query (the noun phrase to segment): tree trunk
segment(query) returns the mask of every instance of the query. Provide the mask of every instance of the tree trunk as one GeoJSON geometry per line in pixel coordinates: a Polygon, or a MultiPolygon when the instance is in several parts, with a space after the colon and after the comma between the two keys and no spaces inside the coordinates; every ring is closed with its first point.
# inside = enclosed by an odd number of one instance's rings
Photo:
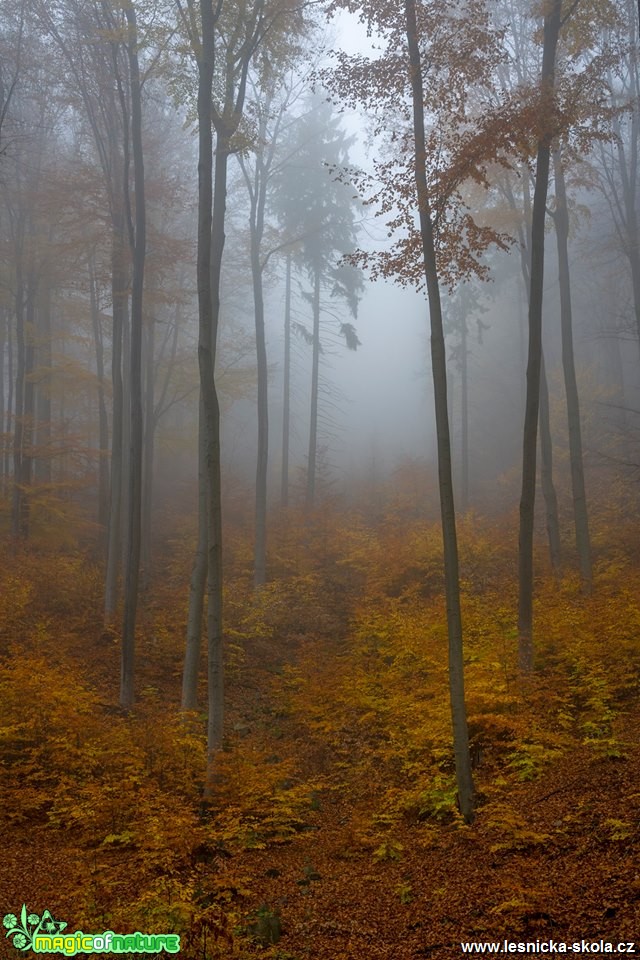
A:
{"type": "Polygon", "coordinates": [[[461,391],[461,467],[460,508],[462,515],[467,512],[469,505],[469,447],[468,430],[469,422],[468,399],[468,372],[467,319],[463,311],[461,331],[461,341],[460,346],[461,352],[460,363],[461,391]]]}
{"type": "Polygon", "coordinates": [[[142,591],[148,590],[151,582],[152,556],[152,510],[154,486],[153,482],[154,466],[156,421],[155,400],[155,320],[151,316],[147,318],[145,345],[145,399],[144,422],[144,445],[142,515],[141,521],[142,531],[141,563],[142,567],[142,591]]]}
{"type": "Polygon", "coordinates": [[[553,460],[552,437],[550,423],[550,413],[549,394],[544,357],[542,353],[540,368],[540,408],[539,415],[541,466],[541,483],[546,512],[546,525],[550,560],[553,576],[558,580],[561,575],[561,547],[557,497],[553,479],[553,460]]]}
{"type": "Polygon", "coordinates": [[[109,439],[108,416],[105,394],[104,348],[99,306],[97,280],[95,270],[95,266],[92,256],[89,260],[89,282],[90,304],[96,363],[96,368],[99,430],[98,435],[99,456],[98,467],[98,522],[102,529],[106,531],[108,522],[109,502],[109,480],[108,451],[109,439]]]}
{"type": "Polygon", "coordinates": [[[204,414],[202,400],[199,405],[198,448],[198,534],[196,554],[190,581],[190,587],[185,657],[183,672],[181,705],[183,710],[196,710],[198,705],[197,694],[204,602],[207,579],[207,554],[208,536],[207,506],[207,480],[204,414]]]}
{"type": "MultiPolygon", "coordinates": [[[[131,432],[131,299],[129,294],[124,303],[122,337],[122,381],[123,403],[122,436],[122,480],[121,503],[121,529],[120,534],[121,552],[120,561],[123,571],[127,562],[127,526],[129,514],[130,488],[131,432]]],[[[131,286],[132,276],[128,276],[127,281],[129,287],[131,286]]]]}
{"type": "Polygon", "coordinates": [[[106,625],[113,622],[118,600],[118,580],[121,552],[122,498],[124,463],[123,453],[124,433],[124,392],[122,371],[124,322],[127,298],[127,283],[124,259],[124,224],[122,210],[113,213],[111,260],[112,338],[111,376],[112,380],[112,428],[111,445],[110,492],[104,610],[106,625]]]}
{"type": "Polygon", "coordinates": [[[544,270],[544,232],[550,161],[550,148],[553,132],[554,87],[555,57],[561,22],[561,0],[553,0],[544,20],[543,58],[540,89],[541,121],[543,132],[538,142],[536,166],[536,177],[532,212],[528,358],[523,443],[522,487],[520,505],[519,560],[518,653],[520,669],[524,674],[533,671],[533,555],[537,430],[539,415],[541,358],[542,352],[542,313],[544,270]]]}
{"type": "MultiPolygon", "coordinates": [[[[543,356],[541,354],[540,405],[539,417],[541,458],[541,483],[546,511],[546,524],[550,561],[554,577],[559,578],[561,571],[561,559],[560,532],[557,499],[553,478],[552,438],[550,424],[550,412],[548,388],[543,356]]],[[[521,271],[526,299],[529,299],[531,276],[530,245],[526,237],[531,227],[531,202],[528,184],[528,171],[525,167],[523,177],[524,223],[518,223],[519,246],[521,271]]],[[[524,338],[523,313],[519,311],[520,354],[524,358],[524,338]]],[[[510,190],[508,197],[512,210],[516,211],[515,198],[510,190]]]]}
{"type": "Polygon", "coordinates": [[[15,410],[15,390],[14,367],[14,340],[8,312],[6,316],[7,346],[7,379],[8,379],[5,434],[4,473],[7,483],[11,473],[11,465],[12,453],[11,436],[15,410]]]}
{"type": "Polygon", "coordinates": [[[47,277],[43,277],[40,283],[37,314],[38,322],[38,343],[36,353],[38,375],[36,394],[36,455],[34,463],[36,481],[46,484],[51,484],[51,377],[52,359],[51,318],[51,287],[47,277]]]}
{"type": "Polygon", "coordinates": [[[32,450],[34,411],[34,392],[33,375],[34,357],[35,281],[31,273],[26,284],[18,267],[16,287],[16,340],[17,348],[15,422],[13,442],[14,474],[12,516],[12,534],[15,539],[27,541],[30,531],[30,510],[29,493],[31,485],[33,468],[32,450]]]}
{"type": "Polygon", "coordinates": [[[283,409],[282,436],[281,498],[281,506],[287,508],[289,497],[289,449],[290,427],[290,377],[291,353],[291,252],[287,254],[286,267],[284,334],[283,409]]]}
{"type": "Polygon", "coordinates": [[[257,358],[257,410],[258,442],[256,476],[255,512],[254,575],[254,584],[257,589],[266,582],[266,525],[267,503],[268,435],[268,373],[265,330],[263,282],[263,273],[260,261],[260,250],[264,225],[264,214],[266,199],[266,177],[262,167],[261,156],[257,155],[256,170],[250,215],[251,259],[257,358]]]}
{"type": "Polygon", "coordinates": [[[312,510],[315,504],[318,409],[320,342],[320,293],[321,281],[320,268],[317,267],[314,274],[313,305],[313,329],[312,362],[311,397],[308,465],[306,494],[306,510],[312,510]]]}
{"type": "Polygon", "coordinates": [[[228,139],[218,133],[215,170],[215,188],[213,175],[212,90],[214,63],[214,35],[215,19],[211,0],[200,0],[202,33],[198,59],[198,98],[197,102],[199,138],[198,173],[198,229],[197,278],[199,313],[198,356],[203,419],[204,481],[206,500],[206,538],[208,611],[207,616],[208,651],[208,762],[207,785],[210,781],[213,756],[222,743],[224,711],[224,682],[223,663],[220,438],[219,406],[215,382],[215,357],[220,301],[220,283],[222,256],[225,238],[226,176],[229,147],[228,139]]]}
{"type": "Polygon", "coordinates": [[[6,470],[5,453],[6,447],[5,424],[5,348],[7,340],[8,327],[7,312],[3,307],[0,307],[0,498],[5,497],[7,479],[6,470]]]}
{"type": "Polygon", "coordinates": [[[571,291],[568,248],[569,222],[566,189],[562,161],[559,150],[555,150],[553,156],[556,196],[556,207],[554,216],[558,253],[561,316],[562,358],[567,407],[570,462],[576,543],[583,594],[590,595],[592,587],[592,565],[589,527],[584,474],[579,398],[574,356],[571,291]]]}
{"type": "Polygon", "coordinates": [[[614,116],[613,129],[616,139],[618,154],[618,164],[621,181],[624,210],[623,221],[626,234],[625,252],[629,261],[631,274],[633,303],[638,341],[640,346],[640,238],[637,207],[638,173],[639,160],[640,110],[638,99],[640,95],[640,80],[638,68],[638,46],[630,7],[628,7],[629,17],[628,27],[629,53],[627,85],[627,95],[631,108],[630,114],[631,126],[627,140],[629,152],[628,161],[625,154],[624,141],[620,130],[619,119],[614,116]]]}
{"type": "Polygon", "coordinates": [[[138,62],[136,14],[133,6],[126,6],[125,11],[128,27],[127,44],[130,74],[132,144],[134,167],[135,201],[135,234],[131,301],[130,438],[128,510],[121,668],[120,705],[124,709],[131,709],[134,699],[134,673],[135,639],[141,547],[141,511],[143,443],[142,364],[143,293],[146,249],[146,211],[145,207],[141,88],[138,62]]]}
{"type": "Polygon", "coordinates": [[[211,278],[212,322],[208,332],[206,348],[199,355],[206,425],[205,442],[208,489],[207,517],[208,521],[208,595],[207,618],[208,652],[208,753],[210,758],[222,746],[224,715],[223,598],[220,411],[215,379],[215,360],[220,310],[220,286],[222,259],[225,240],[225,224],[228,157],[230,153],[229,139],[218,132],[216,144],[214,191],[211,237],[211,278]]]}
{"type": "Polygon", "coordinates": [[[449,650],[449,682],[456,775],[460,810],[467,824],[474,820],[474,804],[465,699],[462,624],[460,601],[458,556],[447,398],[446,355],[436,255],[426,170],[424,108],[421,59],[418,41],[415,0],[406,0],[406,29],[411,77],[415,150],[415,174],[423,254],[431,327],[431,352],[436,420],[439,486],[443,542],[449,650]]]}

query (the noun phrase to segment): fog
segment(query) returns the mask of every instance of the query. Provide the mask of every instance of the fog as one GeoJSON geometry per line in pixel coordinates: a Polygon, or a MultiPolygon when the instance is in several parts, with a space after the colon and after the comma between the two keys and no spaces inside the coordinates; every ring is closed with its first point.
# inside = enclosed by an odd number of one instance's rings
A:
{"type": "MultiPolygon", "coordinates": [[[[356,351],[348,351],[336,334],[336,321],[326,318],[321,368],[321,420],[320,443],[328,445],[330,461],[337,476],[356,474],[376,462],[378,469],[385,470],[406,458],[425,458],[434,452],[434,432],[428,350],[428,314],[423,295],[409,290],[400,290],[392,282],[379,281],[367,285],[358,312],[357,329],[361,344],[356,351]]],[[[299,465],[304,463],[308,438],[309,377],[310,351],[308,344],[296,342],[294,348],[292,432],[299,465]]],[[[271,436],[273,451],[271,476],[274,483],[279,473],[278,453],[281,443],[283,334],[278,328],[282,306],[276,303],[270,312],[272,320],[268,344],[271,361],[270,408],[273,421],[271,436]]],[[[255,440],[252,427],[255,420],[255,403],[253,399],[234,406],[229,415],[233,433],[243,440],[230,441],[238,461],[253,463],[255,440]]],[[[270,300],[278,301],[277,292],[270,300]]]]}
{"type": "MultiPolygon", "coordinates": [[[[404,263],[393,245],[416,232],[417,207],[399,188],[382,213],[372,199],[383,181],[378,163],[402,163],[410,153],[408,94],[398,92],[397,109],[384,100],[358,108],[330,78],[342,55],[381,58],[385,41],[344,12],[309,34],[307,52],[277,71],[257,62],[251,69],[246,114],[230,154],[217,359],[222,412],[222,462],[227,484],[253,490],[258,444],[255,290],[252,281],[250,178],[268,161],[264,233],[260,243],[268,388],[268,500],[276,504],[281,496],[285,358],[284,353],[285,263],[292,256],[289,469],[292,500],[302,502],[308,469],[313,355],[313,256],[323,256],[319,289],[317,476],[323,494],[357,499],[360,483],[387,483],[402,463],[427,464],[435,480],[437,459],[430,351],[430,320],[422,273],[402,274],[419,261],[415,246],[404,263]],[[366,257],[393,252],[384,277],[372,278],[366,257]],[[310,235],[329,244],[321,254],[313,251],[310,235]],[[348,350],[349,324],[360,343],[348,350]]],[[[75,7],[64,27],[30,14],[24,26],[28,55],[18,64],[11,24],[4,25],[6,71],[20,70],[2,127],[3,291],[0,354],[4,480],[10,485],[13,435],[21,414],[16,381],[27,322],[38,326],[29,367],[19,375],[34,407],[44,475],[84,487],[88,504],[99,490],[99,463],[107,463],[115,419],[110,384],[115,347],[115,302],[108,224],[113,212],[112,170],[102,151],[110,136],[115,157],[122,122],[104,51],[96,45],[93,72],[79,93],[73,71],[72,33],[92,30],[75,7]],[[56,92],[56,111],[41,101],[40,62],[47,62],[47,81],[56,92]],[[24,243],[24,230],[37,240],[34,260],[24,243]]],[[[448,398],[455,487],[463,502],[463,472],[468,472],[468,507],[511,510],[517,504],[526,378],[528,291],[521,272],[535,170],[533,145],[522,155],[502,153],[483,169],[484,184],[463,177],[448,223],[463,209],[502,238],[478,254],[485,278],[472,278],[462,246],[450,257],[454,277],[441,279],[448,364],[448,398]]],[[[197,474],[198,365],[197,228],[197,135],[194,63],[166,78],[147,52],[141,140],[145,154],[148,229],[144,317],[144,400],[158,495],[194,511],[197,474]]],[[[612,134],[603,120],[580,115],[574,127],[583,134],[567,132],[573,334],[589,475],[597,485],[613,464],[633,470],[640,396],[634,279],[637,259],[620,212],[621,155],[612,146],[614,135],[626,146],[637,133],[626,113],[612,134]]],[[[555,184],[552,176],[546,236],[543,341],[558,482],[566,494],[568,472],[557,253],[554,229],[555,184]]],[[[524,14],[517,25],[529,45],[526,69],[535,80],[541,56],[534,22],[524,14]]],[[[587,52],[564,70],[588,71],[593,52],[587,52]]],[[[428,122],[436,133],[446,123],[428,101],[428,122]]],[[[129,308],[133,255],[127,253],[125,298],[129,308]]],[[[129,211],[135,211],[132,161],[129,153],[129,211]]],[[[438,183],[440,157],[433,155],[433,176],[438,183]]],[[[506,58],[501,84],[516,61],[506,58]]],[[[498,6],[495,17],[508,23],[507,10],[498,6]]],[[[480,110],[483,90],[467,110],[480,110]]],[[[525,84],[529,76],[517,74],[508,82],[525,84]]]]}

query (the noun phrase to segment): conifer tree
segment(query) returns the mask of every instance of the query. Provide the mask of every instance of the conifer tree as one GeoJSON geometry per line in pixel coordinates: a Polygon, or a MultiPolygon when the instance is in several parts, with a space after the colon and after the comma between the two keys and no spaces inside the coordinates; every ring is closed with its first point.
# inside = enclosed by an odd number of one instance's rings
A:
{"type": "MultiPolygon", "coordinates": [[[[346,305],[353,320],[357,317],[358,302],[363,285],[360,271],[342,259],[355,251],[357,239],[357,206],[353,189],[344,179],[349,163],[349,151],[354,139],[347,137],[325,94],[315,93],[310,96],[304,113],[292,127],[290,140],[285,149],[290,158],[278,173],[273,206],[285,235],[291,238],[291,255],[294,262],[306,275],[312,286],[308,296],[312,310],[312,332],[310,338],[312,358],[309,439],[305,502],[308,510],[314,506],[316,497],[319,388],[321,345],[322,294],[327,293],[346,305]]],[[[340,331],[349,349],[357,349],[359,341],[352,322],[340,322],[340,331]]]]}

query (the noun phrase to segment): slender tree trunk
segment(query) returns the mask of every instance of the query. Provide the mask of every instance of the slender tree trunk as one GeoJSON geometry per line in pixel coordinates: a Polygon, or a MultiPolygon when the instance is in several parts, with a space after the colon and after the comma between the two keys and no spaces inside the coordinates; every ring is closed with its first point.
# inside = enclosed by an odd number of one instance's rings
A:
{"type": "Polygon", "coordinates": [[[216,143],[214,190],[211,236],[211,287],[212,317],[205,348],[199,354],[206,428],[205,443],[208,486],[207,518],[208,522],[208,587],[207,624],[208,646],[208,751],[210,759],[222,745],[224,717],[223,596],[221,472],[220,423],[220,411],[215,379],[215,360],[220,311],[220,283],[225,234],[227,171],[230,146],[228,137],[218,132],[216,143]]]}
{"type": "Polygon", "coordinates": [[[20,515],[20,534],[23,540],[27,540],[30,534],[31,512],[31,490],[33,482],[34,462],[33,449],[35,418],[35,385],[34,381],[35,353],[36,301],[37,281],[31,268],[27,288],[25,343],[25,368],[22,447],[20,486],[22,493],[20,515]]]}
{"type": "MultiPolygon", "coordinates": [[[[122,473],[120,542],[121,550],[120,560],[122,571],[126,568],[127,558],[127,528],[130,506],[131,435],[131,298],[129,294],[124,302],[122,336],[122,382],[123,404],[122,435],[122,473]]],[[[132,268],[131,275],[126,278],[129,288],[132,282],[132,268]]],[[[131,245],[129,250],[133,252],[131,245]]]]}
{"type": "Polygon", "coordinates": [[[10,440],[12,431],[15,409],[14,346],[14,341],[12,329],[9,319],[9,315],[7,312],[6,319],[7,341],[7,377],[8,381],[6,413],[6,425],[5,429],[6,437],[4,457],[4,474],[7,479],[11,476],[11,470],[12,448],[10,440]]]}
{"type": "Polygon", "coordinates": [[[539,415],[541,357],[542,353],[542,317],[544,266],[544,232],[550,161],[550,149],[553,132],[554,80],[556,48],[561,24],[561,0],[553,0],[544,19],[543,59],[540,88],[541,121],[543,132],[538,143],[536,166],[536,178],[532,211],[529,313],[529,335],[523,447],[522,487],[520,503],[518,643],[520,669],[524,674],[533,671],[533,556],[537,431],[539,415]]]}
{"type": "Polygon", "coordinates": [[[258,440],[255,501],[254,586],[258,588],[266,583],[266,525],[267,503],[268,434],[268,374],[265,327],[263,283],[263,273],[260,261],[260,247],[262,238],[266,197],[266,180],[264,174],[260,175],[261,161],[258,155],[250,221],[251,243],[251,261],[254,307],[257,361],[257,408],[258,440]]]}
{"type": "Polygon", "coordinates": [[[154,485],[153,481],[154,471],[155,439],[156,427],[155,396],[155,323],[153,317],[148,317],[146,325],[145,352],[145,378],[144,445],[142,512],[142,546],[141,550],[142,580],[142,589],[147,591],[151,582],[152,556],[152,514],[154,485]]]}
{"type": "Polygon", "coordinates": [[[559,150],[553,152],[554,173],[556,190],[556,207],[554,216],[558,253],[561,317],[562,357],[567,407],[569,446],[576,545],[583,592],[586,596],[592,592],[592,563],[584,471],[579,398],[574,356],[571,292],[568,246],[569,230],[568,206],[562,161],[559,150]]]}
{"type": "Polygon", "coordinates": [[[121,669],[120,704],[123,709],[131,709],[134,699],[134,679],[135,633],[138,599],[141,547],[141,515],[143,447],[142,350],[144,272],[146,252],[146,223],[141,90],[137,48],[137,29],[135,8],[131,5],[125,7],[128,28],[127,45],[130,75],[132,147],[134,166],[135,204],[135,234],[131,302],[131,362],[130,393],[131,403],[128,511],[121,669]]]}
{"type": "MultiPolygon", "coordinates": [[[[557,497],[553,477],[552,437],[551,433],[549,395],[543,356],[541,354],[540,403],[539,420],[541,460],[541,481],[546,513],[546,524],[550,561],[554,577],[561,577],[561,544],[557,497]]],[[[530,290],[531,270],[530,245],[526,236],[531,228],[532,211],[527,168],[525,167],[523,174],[524,222],[518,225],[520,261],[525,297],[528,303],[530,290]]],[[[524,318],[520,310],[519,325],[521,354],[524,358],[524,318]]],[[[509,199],[512,209],[516,211],[515,197],[510,192],[509,199]]]]}
{"type": "Polygon", "coordinates": [[[98,435],[99,458],[98,465],[98,523],[105,531],[108,523],[109,501],[109,467],[108,461],[109,451],[109,430],[105,391],[104,347],[99,305],[97,280],[92,256],[89,260],[89,280],[90,304],[96,363],[96,368],[99,430],[98,435]]]}
{"type": "Polygon", "coordinates": [[[40,283],[37,314],[38,320],[38,342],[36,352],[38,375],[36,394],[36,455],[34,463],[36,480],[49,485],[51,481],[51,372],[52,362],[51,339],[51,287],[46,277],[40,283]]]}
{"type": "Polygon", "coordinates": [[[313,329],[311,398],[310,423],[306,499],[306,510],[311,510],[315,506],[318,409],[320,342],[320,296],[321,278],[319,266],[315,271],[314,278],[313,301],[313,329]]]}
{"type": "Polygon", "coordinates": [[[18,268],[16,287],[16,342],[17,348],[15,422],[13,440],[14,477],[12,515],[12,533],[15,540],[27,540],[29,536],[30,516],[29,492],[32,478],[32,451],[34,404],[34,386],[32,377],[34,357],[33,335],[35,283],[31,275],[25,284],[21,268],[18,268]]]}
{"type": "Polygon", "coordinates": [[[630,114],[630,129],[626,138],[628,157],[625,148],[625,139],[621,134],[618,117],[614,117],[613,127],[617,142],[619,172],[621,181],[624,210],[623,220],[626,234],[625,252],[630,263],[633,302],[638,342],[640,347],[640,234],[638,220],[637,202],[639,158],[640,112],[638,101],[640,94],[640,78],[638,68],[638,48],[632,8],[628,3],[629,71],[627,81],[627,93],[629,101],[632,106],[630,114]]]}
{"type": "Polygon", "coordinates": [[[15,411],[13,430],[13,475],[11,523],[12,535],[15,541],[19,540],[21,536],[21,528],[22,494],[20,483],[22,472],[23,441],[24,425],[24,389],[26,373],[25,310],[25,295],[21,264],[19,258],[16,267],[15,315],[16,345],[15,411]]]}
{"type": "Polygon", "coordinates": [[[207,581],[208,537],[207,502],[206,440],[203,405],[201,400],[199,406],[198,449],[198,477],[199,481],[198,506],[198,535],[196,553],[190,581],[190,586],[185,659],[183,672],[181,705],[183,710],[196,710],[198,705],[197,689],[200,658],[204,602],[207,581]]]}
{"type": "Polygon", "coordinates": [[[550,409],[548,385],[544,360],[542,353],[540,367],[540,408],[539,415],[541,466],[541,483],[546,511],[546,524],[550,560],[553,576],[558,580],[561,575],[561,547],[557,497],[553,479],[553,458],[552,437],[550,423],[550,409]]]}
{"type": "Polygon", "coordinates": [[[8,327],[7,316],[7,312],[4,308],[0,307],[0,497],[4,497],[6,490],[6,480],[7,482],[5,453],[6,447],[5,424],[5,349],[7,338],[7,331],[8,327]]]}
{"type": "Polygon", "coordinates": [[[245,23],[246,37],[235,57],[227,53],[224,89],[224,106],[221,113],[213,108],[212,89],[215,53],[215,27],[225,5],[217,0],[215,12],[211,0],[200,0],[201,35],[196,43],[198,63],[198,98],[197,105],[199,132],[198,178],[199,182],[197,275],[199,310],[198,358],[205,429],[205,463],[207,483],[207,539],[208,597],[207,620],[208,646],[208,745],[209,773],[206,784],[209,790],[214,754],[222,745],[224,713],[222,519],[221,502],[220,411],[215,379],[215,361],[220,312],[220,285],[225,233],[227,170],[232,138],[242,117],[249,64],[261,36],[264,8],[263,2],[256,3],[245,23]],[[212,178],[213,158],[212,132],[214,124],[216,133],[215,171],[212,178]]]}
{"type": "Polygon", "coordinates": [[[468,371],[467,318],[463,315],[461,330],[461,365],[460,369],[461,381],[461,490],[460,507],[461,513],[465,514],[469,507],[469,431],[468,388],[468,371]]]}
{"type": "Polygon", "coordinates": [[[112,352],[111,367],[112,389],[112,421],[109,511],[104,611],[106,625],[114,620],[118,599],[118,577],[120,568],[122,520],[122,498],[124,463],[123,453],[124,435],[124,393],[122,365],[123,361],[123,339],[127,297],[127,284],[124,257],[124,224],[122,210],[114,211],[111,244],[112,352]]]}
{"type": "Polygon", "coordinates": [[[415,0],[405,0],[407,38],[411,76],[415,149],[415,174],[423,254],[431,327],[431,351],[436,421],[440,499],[443,542],[449,649],[449,680],[454,752],[460,810],[466,822],[474,820],[474,804],[464,686],[463,640],[460,601],[458,556],[447,399],[446,355],[437,265],[426,168],[423,83],[421,58],[418,41],[415,0]]]}
{"type": "Polygon", "coordinates": [[[282,507],[287,507],[289,499],[289,450],[290,428],[290,382],[291,346],[291,253],[288,253],[286,263],[285,305],[284,328],[283,415],[282,432],[281,503],[282,507]]]}
{"type": "MultiPolygon", "coordinates": [[[[225,237],[226,183],[229,141],[218,131],[215,170],[213,177],[212,87],[214,64],[214,38],[215,18],[211,0],[200,0],[202,33],[198,59],[198,97],[197,102],[199,137],[198,176],[198,231],[197,278],[199,313],[198,355],[202,408],[204,467],[203,475],[207,512],[200,511],[200,519],[206,516],[206,560],[208,605],[207,616],[208,656],[208,763],[207,786],[210,782],[213,759],[222,742],[224,713],[224,693],[222,609],[221,477],[220,472],[220,413],[215,381],[215,358],[220,302],[220,275],[225,237]]],[[[190,629],[197,621],[197,611],[190,609],[190,629]]]]}

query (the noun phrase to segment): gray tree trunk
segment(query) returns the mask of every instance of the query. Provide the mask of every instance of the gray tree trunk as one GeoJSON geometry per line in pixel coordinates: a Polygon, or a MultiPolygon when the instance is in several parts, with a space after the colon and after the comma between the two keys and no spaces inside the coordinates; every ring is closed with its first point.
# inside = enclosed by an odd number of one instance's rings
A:
{"type": "MultiPolygon", "coordinates": [[[[215,29],[224,7],[223,0],[217,0],[215,12],[211,0],[200,0],[200,30],[192,38],[198,66],[198,91],[197,108],[199,132],[198,175],[198,232],[197,277],[199,312],[198,354],[201,395],[204,417],[204,443],[207,504],[207,544],[208,596],[207,619],[208,649],[208,748],[209,770],[206,789],[210,786],[213,758],[222,743],[224,715],[223,612],[223,596],[220,430],[220,411],[215,379],[216,348],[220,316],[220,286],[225,230],[228,158],[231,152],[231,140],[242,117],[249,65],[262,34],[264,3],[257,2],[243,19],[245,38],[236,50],[233,46],[239,35],[234,37],[223,65],[225,79],[221,86],[224,105],[220,112],[214,107],[212,91],[215,54],[215,29]],[[216,133],[215,169],[213,173],[213,130],[214,126],[216,133]]],[[[189,0],[190,26],[196,21],[192,0],[189,0]]]]}
{"type": "Polygon", "coordinates": [[[4,308],[0,307],[0,496],[4,498],[7,478],[6,472],[5,451],[6,447],[5,426],[5,350],[7,342],[8,326],[8,312],[4,308]]]}
{"type": "Polygon", "coordinates": [[[7,311],[6,319],[7,341],[7,377],[8,381],[7,394],[5,437],[4,461],[4,474],[6,484],[11,474],[12,446],[10,441],[15,411],[14,345],[13,331],[9,319],[9,315],[7,311]]]}
{"type": "MultiPolygon", "coordinates": [[[[266,583],[266,547],[268,440],[268,373],[265,328],[263,273],[260,255],[263,232],[267,182],[261,150],[256,155],[256,170],[251,192],[250,227],[250,253],[254,307],[257,365],[257,423],[258,427],[255,506],[254,577],[254,586],[258,588],[266,583]]],[[[263,137],[267,131],[261,130],[263,137]]]]}
{"type": "Polygon", "coordinates": [[[321,278],[319,266],[315,271],[314,278],[314,286],[312,298],[313,308],[312,374],[311,383],[311,400],[307,479],[306,492],[306,508],[311,511],[315,504],[318,414],[319,364],[321,347],[320,340],[320,298],[321,278]]]}
{"type": "Polygon", "coordinates": [[[97,282],[93,258],[90,258],[88,266],[89,270],[89,281],[90,303],[96,365],[98,412],[98,441],[99,451],[98,474],[98,523],[105,531],[108,523],[109,499],[109,469],[108,465],[109,447],[109,435],[108,416],[105,393],[104,345],[99,307],[97,282]]]}
{"type": "Polygon", "coordinates": [[[124,466],[123,449],[124,392],[122,371],[124,322],[127,298],[127,281],[124,260],[124,223],[121,210],[114,211],[111,244],[112,353],[111,366],[112,392],[112,429],[111,438],[110,495],[104,604],[105,624],[111,624],[114,618],[118,600],[118,586],[121,552],[122,516],[122,495],[124,466]]]}
{"type": "MultiPolygon", "coordinates": [[[[549,395],[543,356],[541,355],[540,400],[539,418],[541,459],[541,484],[545,503],[547,536],[549,549],[550,562],[554,577],[559,578],[561,571],[561,550],[560,529],[557,497],[553,477],[552,437],[551,431],[549,395]]],[[[521,272],[527,303],[529,299],[531,276],[531,260],[529,239],[527,235],[531,228],[532,209],[529,189],[528,170],[525,166],[523,173],[524,222],[519,223],[518,228],[521,272]]],[[[509,189],[508,197],[512,210],[516,211],[515,198],[509,189]]],[[[524,333],[522,321],[519,326],[521,348],[524,348],[524,333]]]]}
{"type": "Polygon", "coordinates": [[[553,576],[558,580],[561,575],[561,546],[557,497],[553,479],[553,456],[552,437],[550,423],[550,408],[548,384],[544,357],[542,353],[540,365],[540,409],[539,413],[541,468],[541,483],[545,505],[546,525],[550,560],[553,576]]]}
{"type": "Polygon", "coordinates": [[[208,662],[208,751],[210,759],[222,745],[224,717],[223,583],[220,421],[220,411],[215,379],[215,360],[220,311],[220,287],[223,250],[224,249],[228,158],[230,154],[229,138],[218,132],[216,143],[213,210],[211,224],[211,286],[212,320],[203,350],[199,345],[199,358],[205,420],[205,456],[208,496],[207,511],[208,531],[207,566],[208,570],[207,609],[208,662]]]}
{"type": "Polygon", "coordinates": [[[554,150],[553,159],[556,193],[556,207],[554,216],[558,253],[561,315],[562,358],[567,407],[570,462],[576,545],[583,594],[590,595],[592,587],[592,562],[584,472],[579,396],[575,367],[569,258],[568,249],[569,221],[566,188],[560,150],[554,150]]]}
{"type": "Polygon", "coordinates": [[[405,0],[407,38],[411,76],[415,153],[415,173],[425,274],[431,326],[431,351],[436,421],[441,518],[443,539],[449,649],[449,682],[456,775],[460,810],[466,822],[474,820],[474,795],[470,757],[464,686],[463,638],[460,599],[458,555],[447,397],[446,355],[440,295],[426,166],[423,83],[421,58],[418,41],[415,0],[405,0]]]}
{"type": "MultiPolygon", "coordinates": [[[[198,93],[197,104],[199,136],[198,171],[198,223],[197,278],[199,313],[198,356],[202,412],[203,478],[207,511],[200,510],[200,520],[206,519],[206,537],[208,668],[208,759],[207,790],[215,753],[222,743],[224,711],[224,692],[222,614],[221,479],[220,474],[220,413],[215,381],[215,356],[219,315],[221,263],[225,237],[226,181],[229,141],[218,135],[215,178],[213,174],[213,115],[212,92],[215,47],[214,43],[215,17],[211,0],[200,0],[201,35],[198,39],[198,93]]],[[[197,622],[198,612],[190,608],[190,630],[197,622]]],[[[193,591],[189,600],[194,601],[193,591]]]]}
{"type": "Polygon", "coordinates": [[[461,473],[460,496],[460,508],[462,515],[467,512],[469,505],[469,420],[468,397],[468,347],[467,343],[468,333],[466,316],[462,316],[461,341],[460,347],[461,351],[460,366],[461,388],[461,473]]]}
{"type": "Polygon", "coordinates": [[[290,378],[291,354],[291,253],[288,253],[286,263],[285,304],[284,327],[283,415],[282,430],[281,498],[281,505],[286,508],[289,501],[289,450],[290,428],[290,378]]]}
{"type": "Polygon", "coordinates": [[[150,315],[146,320],[146,336],[144,341],[145,355],[145,389],[144,422],[143,481],[141,532],[142,542],[141,551],[142,585],[143,591],[148,589],[151,582],[152,560],[152,511],[154,487],[153,479],[154,471],[155,440],[156,422],[155,399],[155,319],[150,315]]]}
{"type": "Polygon", "coordinates": [[[524,674],[533,671],[533,554],[537,439],[540,393],[540,374],[542,350],[542,314],[544,271],[544,231],[549,175],[551,142],[553,135],[552,125],[556,49],[561,25],[561,0],[552,0],[544,19],[543,59],[540,86],[541,110],[546,111],[545,126],[538,141],[535,186],[532,212],[528,358],[523,444],[522,486],[520,504],[518,640],[519,667],[524,674]]]}
{"type": "Polygon", "coordinates": [[[141,88],[137,48],[138,41],[135,8],[129,4],[125,9],[128,28],[127,48],[129,61],[131,104],[131,130],[135,192],[135,224],[131,302],[131,354],[130,385],[131,413],[127,533],[122,640],[120,704],[123,709],[131,709],[134,699],[135,633],[138,599],[141,547],[142,476],[143,456],[142,350],[144,272],[146,252],[146,225],[141,88]]]}
{"type": "Polygon", "coordinates": [[[198,705],[197,689],[200,657],[204,602],[207,581],[208,535],[207,508],[207,480],[204,412],[201,400],[199,406],[198,447],[198,533],[196,553],[190,581],[190,586],[185,657],[183,672],[181,705],[183,710],[196,710],[198,705]]]}
{"type": "Polygon", "coordinates": [[[22,268],[19,264],[16,273],[16,343],[17,347],[15,421],[13,437],[13,470],[14,474],[12,508],[12,534],[15,540],[27,540],[29,536],[30,516],[29,493],[32,475],[32,456],[31,452],[34,408],[34,387],[32,378],[34,355],[33,336],[34,314],[34,283],[30,276],[25,283],[22,268]]]}
{"type": "Polygon", "coordinates": [[[36,481],[46,484],[51,483],[51,379],[52,357],[51,316],[51,286],[47,277],[41,277],[39,284],[37,312],[38,333],[36,351],[36,363],[37,369],[35,443],[36,453],[34,464],[36,481]]]}

